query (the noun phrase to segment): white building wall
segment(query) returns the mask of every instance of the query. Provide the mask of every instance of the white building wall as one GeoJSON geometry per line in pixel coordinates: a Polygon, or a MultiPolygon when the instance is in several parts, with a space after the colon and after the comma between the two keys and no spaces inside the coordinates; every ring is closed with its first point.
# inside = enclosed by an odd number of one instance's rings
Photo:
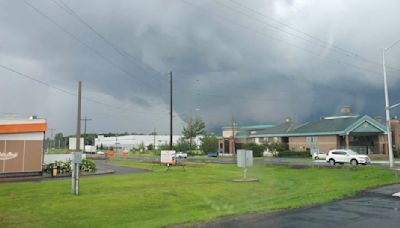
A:
{"type": "MultiPolygon", "coordinates": [[[[130,135],[114,137],[106,137],[99,135],[95,140],[95,144],[99,149],[101,146],[106,147],[114,147],[117,145],[118,148],[124,148],[128,149],[140,147],[138,146],[143,143],[146,147],[151,144],[154,144],[154,135],[130,135]]],[[[169,145],[170,135],[155,135],[155,144],[157,149],[161,145],[169,145]]],[[[173,145],[183,136],[178,135],[173,135],[173,145]]],[[[200,140],[198,136],[195,140],[197,146],[200,144],[200,140]]]]}

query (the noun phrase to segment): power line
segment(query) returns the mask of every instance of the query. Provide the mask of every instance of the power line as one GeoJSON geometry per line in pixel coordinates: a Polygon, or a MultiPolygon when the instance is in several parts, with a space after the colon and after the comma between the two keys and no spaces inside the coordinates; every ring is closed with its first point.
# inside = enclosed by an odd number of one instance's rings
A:
{"type": "MultiPolygon", "coordinates": [[[[206,13],[219,19],[247,30],[259,35],[266,37],[277,42],[284,43],[297,49],[302,50],[309,53],[313,55],[322,56],[323,56],[322,54],[318,53],[316,53],[305,48],[281,39],[274,37],[269,34],[262,32],[259,31],[235,22],[229,19],[220,16],[210,12],[210,11],[192,3],[185,0],[180,0],[183,2],[191,6],[199,9],[206,12],[206,13]]],[[[347,65],[376,75],[380,75],[380,73],[359,66],[351,63],[345,62],[329,56],[324,56],[327,59],[329,59],[337,63],[347,65]]]]}
{"type": "MultiPolygon", "coordinates": [[[[272,21],[302,35],[309,38],[309,39],[304,38],[292,33],[286,31],[276,26],[267,23],[257,18],[250,15],[244,13],[233,8],[228,5],[222,3],[215,0],[215,2],[240,14],[244,15],[261,23],[277,30],[304,40],[308,42],[313,43],[325,48],[332,47],[339,54],[345,55],[346,57],[350,57],[355,59],[361,61],[367,62],[375,65],[381,67],[381,63],[376,62],[366,58],[354,52],[341,47],[334,44],[330,45],[325,41],[315,36],[280,21],[272,17],[262,13],[234,0],[227,0],[255,14],[272,21]]],[[[399,69],[393,67],[389,67],[394,70],[400,71],[399,69]]]]}
{"type": "MultiPolygon", "coordinates": [[[[53,85],[45,81],[36,78],[30,75],[21,72],[9,67],[2,64],[0,64],[0,68],[2,68],[8,71],[35,82],[44,86],[46,86],[55,90],[66,94],[75,97],[79,95],[77,94],[72,92],[53,85]]],[[[103,102],[92,98],[87,97],[83,97],[84,100],[94,103],[109,107],[110,108],[116,109],[120,109],[121,111],[121,107],[120,107],[103,102]]],[[[138,113],[142,113],[150,115],[165,115],[165,113],[158,113],[142,112],[132,109],[130,109],[134,112],[138,113]]]]}
{"type": "MultiPolygon", "coordinates": [[[[128,76],[143,83],[143,86],[145,83],[140,78],[134,77],[131,73],[127,71],[122,67],[105,56],[95,49],[90,46],[86,43],[82,41],[75,35],[67,30],[54,20],[43,12],[31,4],[26,0],[23,2],[35,11],[40,15],[47,19],[47,20],[53,24],[62,31],[68,35],[76,41],[82,45],[87,48],[108,63],[112,65],[128,76]]],[[[141,88],[143,87],[138,87],[141,88]]]]}
{"type": "Polygon", "coordinates": [[[84,25],[95,34],[102,40],[118,53],[123,57],[127,57],[135,61],[132,62],[143,71],[143,73],[150,75],[154,75],[156,74],[151,74],[143,67],[139,64],[137,62],[141,60],[139,60],[135,57],[130,54],[126,51],[122,49],[112,42],[99,32],[92,26],[88,23],[74,10],[61,0],[57,1],[58,0],[51,0],[51,1],[70,15],[75,18],[84,25]]]}

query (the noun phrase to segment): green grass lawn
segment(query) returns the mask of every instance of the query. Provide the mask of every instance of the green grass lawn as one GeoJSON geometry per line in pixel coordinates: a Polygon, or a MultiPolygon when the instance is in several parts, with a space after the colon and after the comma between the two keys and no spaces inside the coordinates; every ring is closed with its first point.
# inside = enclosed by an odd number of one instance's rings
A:
{"type": "Polygon", "coordinates": [[[367,166],[363,167],[317,168],[295,169],[273,166],[259,165],[249,170],[249,177],[255,177],[261,180],[257,183],[233,183],[231,179],[241,177],[241,170],[233,165],[188,163],[185,169],[181,167],[173,167],[171,171],[165,173],[165,168],[158,165],[128,161],[112,161],[116,164],[153,169],[153,172],[115,176],[105,176],[86,178],[81,178],[81,196],[74,196],[70,194],[70,179],[49,181],[0,184],[0,227],[158,227],[173,224],[201,222],[221,216],[298,207],[325,202],[351,195],[363,189],[398,182],[394,172],[384,168],[367,166]]]}

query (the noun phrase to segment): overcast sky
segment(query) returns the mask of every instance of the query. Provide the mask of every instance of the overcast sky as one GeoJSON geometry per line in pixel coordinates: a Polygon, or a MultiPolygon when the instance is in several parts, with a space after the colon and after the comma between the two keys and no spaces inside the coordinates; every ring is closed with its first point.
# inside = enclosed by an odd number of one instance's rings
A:
{"type": "MultiPolygon", "coordinates": [[[[400,0],[323,0],[242,1],[238,0],[134,0],[34,0],[0,0],[0,112],[3,117],[17,116],[26,117],[35,114],[48,120],[50,128],[56,128],[55,132],[74,133],[76,122],[77,85],[79,80],[83,80],[83,114],[94,120],[88,122],[88,132],[133,132],[150,133],[155,127],[159,133],[167,133],[169,125],[169,72],[173,71],[174,83],[174,132],[179,135],[182,125],[182,118],[198,115],[204,119],[209,130],[217,130],[230,123],[233,117],[240,125],[251,124],[280,124],[288,115],[299,122],[316,120],[323,116],[334,114],[342,105],[351,105],[355,113],[384,116],[384,101],[381,50],[400,39],[399,13],[400,0]],[[41,80],[41,84],[31,78],[41,80]]],[[[399,84],[400,72],[400,44],[387,51],[387,58],[390,99],[392,104],[400,102],[399,84]]],[[[400,114],[398,109],[392,111],[393,115],[400,114]]]]}

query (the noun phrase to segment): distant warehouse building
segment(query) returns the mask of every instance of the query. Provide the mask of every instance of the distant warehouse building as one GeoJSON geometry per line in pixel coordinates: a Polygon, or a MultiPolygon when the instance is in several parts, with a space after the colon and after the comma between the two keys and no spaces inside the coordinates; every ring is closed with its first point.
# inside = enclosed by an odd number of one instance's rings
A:
{"type": "Polygon", "coordinates": [[[46,120],[42,119],[30,118],[32,119],[0,119],[0,177],[5,176],[39,175],[41,174],[44,154],[44,143],[45,133],[47,130],[47,125],[46,120]]]}
{"type": "MultiPolygon", "coordinates": [[[[111,147],[119,149],[128,149],[137,148],[141,145],[144,145],[146,147],[151,144],[154,145],[155,143],[155,148],[159,148],[159,146],[164,145],[168,145],[170,140],[170,135],[130,135],[118,136],[106,137],[100,134],[95,140],[95,146],[98,148],[107,148],[111,147]]],[[[177,142],[182,136],[178,135],[173,135],[173,144],[176,144],[177,142]]],[[[198,137],[195,140],[196,145],[199,145],[200,141],[198,137]]]]}

